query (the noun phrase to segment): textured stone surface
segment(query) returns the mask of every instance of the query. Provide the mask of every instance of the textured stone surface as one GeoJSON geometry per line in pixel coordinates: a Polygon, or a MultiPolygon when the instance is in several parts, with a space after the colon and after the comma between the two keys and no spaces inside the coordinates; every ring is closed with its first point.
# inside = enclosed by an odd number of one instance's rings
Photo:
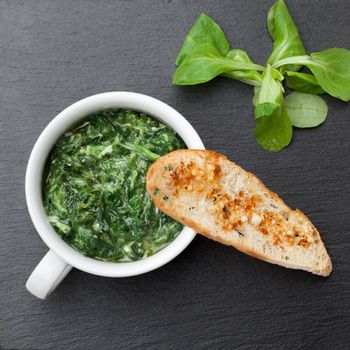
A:
{"type": "MultiPolygon", "coordinates": [[[[266,348],[289,349],[293,348],[340,349],[349,347],[350,267],[350,240],[349,231],[350,105],[328,98],[330,116],[324,125],[312,130],[295,130],[293,145],[281,153],[273,154],[260,150],[252,137],[254,123],[251,104],[252,88],[223,78],[198,87],[176,87],[171,84],[175,56],[188,30],[200,12],[205,11],[220,23],[233,46],[246,49],[254,60],[263,63],[271,47],[265,18],[272,1],[227,0],[223,1],[67,1],[0,1],[0,227],[1,233],[0,256],[0,347],[7,349],[100,349],[123,348],[133,349],[236,348],[243,349],[266,348]],[[98,277],[74,270],[48,300],[41,301],[31,296],[24,288],[26,279],[47,250],[32,225],[25,205],[24,190],[25,165],[34,142],[47,123],[60,111],[75,101],[92,94],[112,90],[126,90],[140,92],[159,98],[183,113],[198,131],[207,147],[223,153],[247,169],[254,172],[293,207],[301,207],[319,228],[334,263],[334,272],[330,278],[324,279],[299,271],[288,270],[261,262],[201,237],[197,237],[186,251],[169,264],[153,272],[133,278],[113,279],[98,277]]],[[[300,0],[288,1],[309,52],[336,46],[350,48],[350,1],[300,0]]]]}

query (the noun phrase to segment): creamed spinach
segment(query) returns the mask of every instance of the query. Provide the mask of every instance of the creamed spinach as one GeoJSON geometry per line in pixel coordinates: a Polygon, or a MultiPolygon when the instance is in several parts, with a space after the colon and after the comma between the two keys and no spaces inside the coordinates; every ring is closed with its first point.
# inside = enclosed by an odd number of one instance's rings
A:
{"type": "Polygon", "coordinates": [[[150,256],[172,241],[182,229],[182,225],[158,210],[150,199],[145,187],[145,177],[150,164],[159,157],[173,150],[185,148],[184,143],[173,130],[147,115],[129,110],[106,110],[89,117],[82,123],[63,135],[55,145],[48,162],[48,175],[43,191],[44,203],[50,222],[62,239],[86,256],[107,261],[133,261],[150,256]]]}

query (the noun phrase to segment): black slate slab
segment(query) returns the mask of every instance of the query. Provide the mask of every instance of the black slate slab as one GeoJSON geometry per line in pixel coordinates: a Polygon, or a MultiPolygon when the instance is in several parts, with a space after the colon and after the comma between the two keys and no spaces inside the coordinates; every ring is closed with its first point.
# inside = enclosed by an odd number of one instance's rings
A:
{"type": "MultiPolygon", "coordinates": [[[[252,116],[252,88],[223,78],[198,87],[176,87],[171,84],[175,56],[188,30],[200,12],[205,11],[220,23],[232,45],[247,50],[254,61],[264,63],[272,44],[267,33],[265,16],[273,1],[222,0],[218,1],[15,1],[0,1],[0,238],[0,349],[168,349],[205,348],[348,349],[350,340],[350,238],[349,231],[350,105],[328,98],[329,116],[325,124],[313,130],[296,130],[291,147],[278,154],[267,153],[259,148],[252,137],[254,122],[252,116]],[[31,223],[24,200],[24,179],[26,162],[34,142],[47,123],[60,111],[75,101],[92,94],[113,90],[128,90],[148,94],[164,101],[183,113],[198,131],[207,147],[223,153],[257,175],[292,206],[302,208],[318,227],[334,262],[334,272],[330,278],[323,279],[304,272],[288,270],[262,262],[198,236],[184,253],[167,265],[153,272],[133,278],[111,279],[89,275],[74,269],[47,301],[41,301],[31,296],[24,288],[27,277],[47,250],[31,223]]],[[[350,48],[350,2],[346,0],[290,1],[289,6],[299,27],[307,48],[310,52],[337,46],[350,48]]]]}

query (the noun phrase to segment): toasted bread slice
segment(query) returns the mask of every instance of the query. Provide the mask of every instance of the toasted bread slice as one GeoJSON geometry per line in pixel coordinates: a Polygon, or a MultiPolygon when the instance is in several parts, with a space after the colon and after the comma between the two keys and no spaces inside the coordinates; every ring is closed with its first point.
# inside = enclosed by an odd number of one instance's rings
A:
{"type": "Polygon", "coordinates": [[[276,194],[269,191],[257,177],[230,161],[224,156],[212,151],[196,150],[179,150],[170,153],[157,160],[150,168],[147,175],[147,189],[156,206],[168,215],[199,233],[213,240],[232,246],[245,253],[262,260],[289,268],[305,270],[321,276],[328,276],[332,269],[331,260],[317,230],[306,216],[299,210],[292,211],[276,194]]]}

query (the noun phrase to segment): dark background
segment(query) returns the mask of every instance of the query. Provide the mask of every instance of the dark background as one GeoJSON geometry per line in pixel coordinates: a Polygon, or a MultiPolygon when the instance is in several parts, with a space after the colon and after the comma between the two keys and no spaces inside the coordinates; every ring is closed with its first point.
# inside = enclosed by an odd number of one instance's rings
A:
{"type": "MultiPolygon", "coordinates": [[[[233,47],[246,49],[255,62],[264,64],[272,45],[266,27],[266,14],[273,1],[235,0],[217,1],[0,1],[0,206],[1,214],[0,231],[0,347],[7,349],[109,349],[114,348],[137,349],[233,348],[246,349],[264,348],[347,349],[350,341],[350,244],[349,229],[350,105],[328,97],[329,115],[325,124],[313,130],[295,130],[292,144],[282,152],[275,154],[261,150],[253,140],[252,87],[224,78],[196,87],[178,87],[171,84],[175,57],[188,31],[200,12],[205,11],[220,24],[233,47]],[[25,289],[26,280],[47,249],[33,227],[26,209],[24,190],[25,167],[35,140],[49,121],[68,105],[89,95],[114,90],[136,91],[156,97],[171,105],[186,117],[198,132],[207,148],[222,152],[247,169],[255,173],[293,208],[300,207],[312,220],[318,228],[333,260],[334,270],[329,278],[318,277],[301,271],[288,270],[253,259],[234,250],[198,236],[180,256],[160,269],[137,277],[117,279],[99,277],[73,270],[58,289],[45,301],[34,298],[25,289]]],[[[290,1],[288,4],[302,35],[307,51],[312,52],[336,46],[350,48],[350,2],[346,0],[290,1]]]]}

